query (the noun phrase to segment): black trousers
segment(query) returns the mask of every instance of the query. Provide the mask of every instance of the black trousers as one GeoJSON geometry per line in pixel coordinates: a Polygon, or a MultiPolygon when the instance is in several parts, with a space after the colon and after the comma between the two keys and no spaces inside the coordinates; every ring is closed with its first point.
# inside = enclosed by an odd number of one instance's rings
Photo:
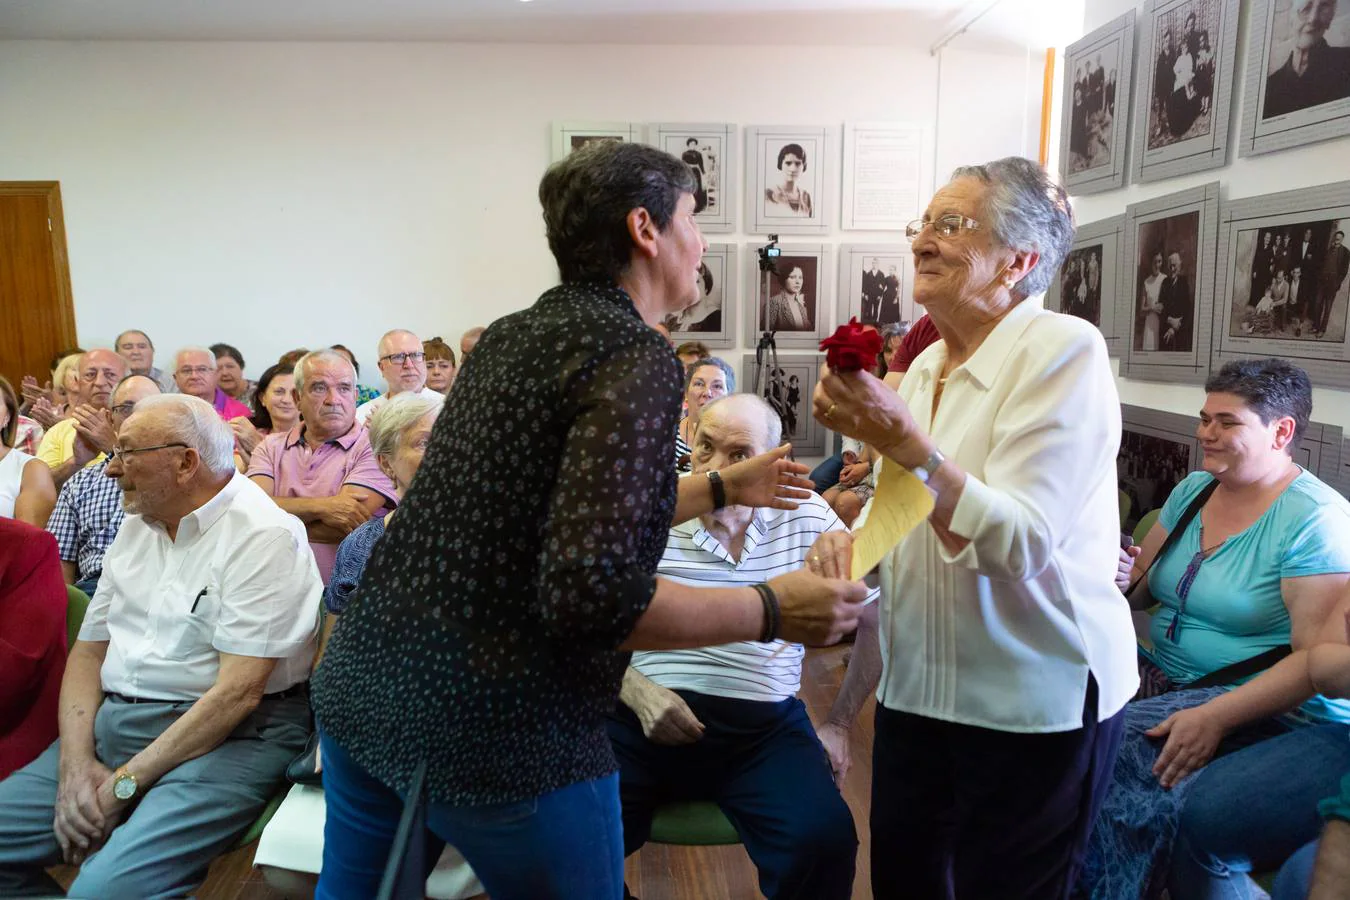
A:
{"type": "Polygon", "coordinates": [[[1097,683],[1089,676],[1081,729],[1049,734],[1022,734],[951,723],[876,707],[871,824],[872,886],[876,900],[984,900],[1009,898],[1040,900],[1069,897],[1086,848],[1088,834],[1111,781],[1116,753],[1123,733],[1123,712],[1097,723],[1097,683]]]}
{"type": "Polygon", "coordinates": [[[606,723],[619,762],[625,857],[638,850],[648,839],[655,808],[671,800],[716,800],[736,829],[758,871],[760,890],[771,900],[846,900],[851,897],[858,843],[851,813],[835,785],[828,760],[800,700],[792,698],[779,702],[745,701],[677,691],[705,727],[704,737],[691,745],[661,746],[647,740],[636,716],[621,703],[606,723]]]}

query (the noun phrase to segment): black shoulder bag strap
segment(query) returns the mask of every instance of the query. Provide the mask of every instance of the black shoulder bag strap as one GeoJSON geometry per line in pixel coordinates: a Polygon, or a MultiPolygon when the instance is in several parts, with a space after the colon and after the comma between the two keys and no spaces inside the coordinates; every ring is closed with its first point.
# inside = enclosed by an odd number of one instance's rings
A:
{"type": "Polygon", "coordinates": [[[1131,601],[1131,607],[1135,609],[1147,608],[1153,604],[1134,603],[1135,590],[1146,589],[1147,575],[1162,557],[1171,549],[1217,488],[1219,482],[1215,478],[1201,490],[1188,506],[1168,534],[1151,561],[1148,568],[1125,590],[1125,597],[1131,601]]]}

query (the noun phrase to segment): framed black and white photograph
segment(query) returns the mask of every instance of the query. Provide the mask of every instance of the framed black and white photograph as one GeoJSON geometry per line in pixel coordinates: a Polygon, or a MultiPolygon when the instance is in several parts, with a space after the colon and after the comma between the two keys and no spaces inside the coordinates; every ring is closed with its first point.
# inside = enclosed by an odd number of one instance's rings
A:
{"type": "Polygon", "coordinates": [[[674,342],[699,341],[711,348],[726,349],[736,345],[736,301],[739,272],[737,265],[738,247],[732,244],[710,244],[701,263],[698,282],[700,293],[700,300],[677,315],[668,316],[664,321],[674,342]]]}
{"type": "Polygon", "coordinates": [[[932,184],[932,142],[929,128],[923,125],[894,122],[847,122],[844,127],[843,155],[842,230],[902,231],[908,223],[920,216],[924,185],[932,184]]]}
{"type": "Polygon", "coordinates": [[[838,179],[837,168],[837,129],[823,126],[746,126],[747,174],[746,232],[757,234],[827,234],[832,220],[838,179]]]}
{"type": "Polygon", "coordinates": [[[1122,357],[1121,374],[1129,378],[1202,384],[1209,372],[1218,216],[1218,182],[1213,183],[1129,206],[1125,218],[1126,248],[1120,289],[1132,300],[1132,318],[1122,357]]]}
{"type": "Polygon", "coordinates": [[[1227,202],[1222,211],[1219,247],[1219,299],[1215,327],[1213,367],[1233,359],[1258,356],[1282,356],[1305,368],[1316,385],[1344,389],[1350,388],[1350,344],[1347,340],[1347,311],[1350,307],[1350,251],[1345,237],[1350,230],[1350,181],[1346,182],[1227,202]]]}
{"type": "Polygon", "coordinates": [[[839,247],[837,307],[839,323],[844,323],[855,316],[861,323],[875,325],[879,327],[904,323],[912,325],[921,314],[916,311],[910,290],[913,257],[907,245],[846,245],[839,247]]]}
{"type": "Polygon", "coordinates": [[[1339,481],[1342,473],[1343,431],[1339,426],[1315,422],[1310,422],[1293,455],[1294,462],[1298,464],[1328,484],[1339,489],[1339,481]]]}
{"type": "Polygon", "coordinates": [[[1131,312],[1127,305],[1119,303],[1118,290],[1121,262],[1124,257],[1124,215],[1079,226],[1071,250],[1045,295],[1045,307],[1051,310],[1077,316],[1090,322],[1101,331],[1111,356],[1120,356],[1131,312]]]}
{"type": "Polygon", "coordinates": [[[662,123],[649,126],[648,142],[683,160],[690,168],[695,178],[695,218],[704,233],[728,233],[736,230],[737,187],[733,154],[736,148],[736,126],[732,124],[680,124],[662,123]]]}
{"type": "Polygon", "coordinates": [[[1252,0],[1249,11],[1249,33],[1239,156],[1265,153],[1350,134],[1350,0],[1252,0]]]}
{"type": "Polygon", "coordinates": [[[1135,107],[1132,171],[1135,182],[1147,182],[1220,167],[1226,162],[1229,114],[1233,91],[1235,57],[1240,0],[1152,0],[1142,9],[1142,35],[1135,107]]]}
{"type": "Polygon", "coordinates": [[[764,398],[778,414],[782,425],[783,440],[792,444],[794,457],[824,457],[826,452],[828,430],[812,416],[812,396],[824,358],[822,354],[761,354],[759,364],[755,353],[743,354],[739,385],[743,391],[755,393],[764,398]]]}
{"type": "Polygon", "coordinates": [[[1125,182],[1125,163],[1135,19],[1135,11],[1131,10],[1065,48],[1064,107],[1062,113],[1060,162],[1062,183],[1071,194],[1082,195],[1121,187],[1125,182]]]}
{"type": "Polygon", "coordinates": [[[836,325],[831,294],[831,247],[827,245],[780,245],[781,255],[775,259],[773,272],[763,272],[759,264],[758,245],[749,245],[746,250],[743,268],[746,272],[745,341],[747,346],[756,346],[763,332],[773,333],[778,348],[817,350],[820,341],[832,333],[836,325]]]}
{"type": "Polygon", "coordinates": [[[1118,487],[1129,498],[1130,508],[1126,518],[1124,531],[1128,534],[1148,511],[1161,508],[1172,490],[1190,473],[1200,467],[1201,455],[1196,430],[1199,424],[1198,415],[1190,416],[1144,407],[1121,404],[1122,426],[1121,442],[1117,458],[1118,487]]]}
{"type": "Polygon", "coordinates": [[[642,125],[638,123],[598,123],[554,122],[552,126],[552,148],[551,161],[556,162],[588,143],[599,141],[635,142],[641,140],[642,125]]]}

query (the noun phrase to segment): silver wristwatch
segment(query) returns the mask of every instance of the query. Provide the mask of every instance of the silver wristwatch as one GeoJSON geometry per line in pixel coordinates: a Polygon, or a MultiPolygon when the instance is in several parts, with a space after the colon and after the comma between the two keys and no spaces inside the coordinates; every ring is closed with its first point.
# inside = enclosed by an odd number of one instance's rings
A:
{"type": "Polygon", "coordinates": [[[943,463],[947,459],[936,447],[925,462],[921,465],[910,470],[921,482],[927,484],[930,478],[943,463]]]}

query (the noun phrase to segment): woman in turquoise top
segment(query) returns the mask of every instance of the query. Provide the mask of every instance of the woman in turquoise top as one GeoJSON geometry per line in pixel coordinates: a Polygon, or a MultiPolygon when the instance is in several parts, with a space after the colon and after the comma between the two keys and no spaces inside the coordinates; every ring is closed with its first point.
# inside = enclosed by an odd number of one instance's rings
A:
{"type": "Polygon", "coordinates": [[[1112,776],[1112,785],[1093,832],[1078,893],[1099,898],[1154,896],[1160,888],[1176,820],[1192,775],[1211,759],[1311,722],[1350,721],[1350,703],[1313,696],[1308,688],[1306,655],[1350,580],[1350,502],[1294,462],[1294,454],[1311,417],[1311,385],[1305,372],[1282,359],[1231,362],[1209,379],[1197,434],[1202,452],[1201,471],[1189,476],[1173,491],[1135,561],[1134,576],[1147,574],[1149,593],[1161,605],[1149,624],[1153,650],[1141,654],[1142,695],[1127,706],[1126,732],[1112,776]],[[1187,688],[1202,677],[1286,643],[1294,653],[1258,674],[1211,687],[1187,688]],[[1200,492],[1215,481],[1215,489],[1173,545],[1148,569],[1168,534],[1200,492]]]}

